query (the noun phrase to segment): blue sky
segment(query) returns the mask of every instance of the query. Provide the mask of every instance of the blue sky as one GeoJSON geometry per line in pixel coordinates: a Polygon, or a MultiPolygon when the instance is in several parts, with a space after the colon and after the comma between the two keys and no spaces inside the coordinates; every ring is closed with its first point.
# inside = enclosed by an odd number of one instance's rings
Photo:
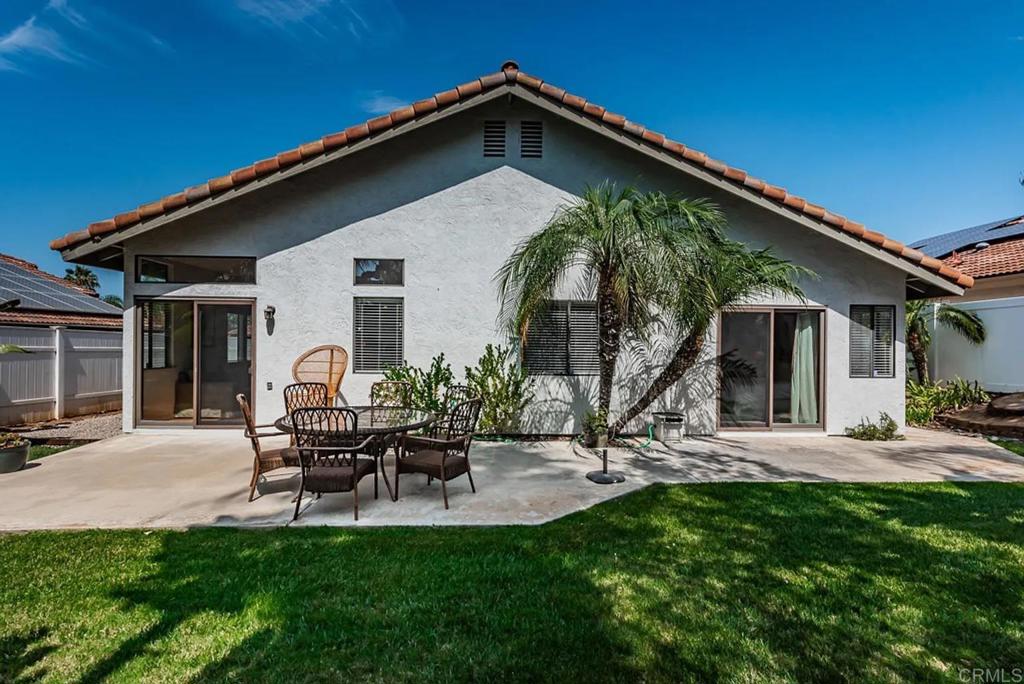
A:
{"type": "MultiPolygon", "coordinates": [[[[106,0],[3,0],[0,17],[0,248],[60,274],[64,264],[46,247],[49,239],[406,103],[497,69],[506,57],[519,60],[521,68],[880,231],[904,241],[1024,212],[1024,190],[1016,183],[1024,167],[1024,2],[999,2],[727,3],[517,2],[411,2],[319,0],[180,0],[162,3],[106,0]]],[[[103,292],[120,293],[119,273],[101,273],[103,292]]]]}

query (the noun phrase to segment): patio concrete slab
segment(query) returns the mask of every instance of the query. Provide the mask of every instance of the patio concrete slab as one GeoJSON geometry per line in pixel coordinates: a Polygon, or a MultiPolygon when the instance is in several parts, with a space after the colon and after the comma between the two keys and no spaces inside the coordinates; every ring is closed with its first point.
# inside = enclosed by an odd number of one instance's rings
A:
{"type": "Polygon", "coordinates": [[[291,520],[297,475],[290,470],[275,471],[262,486],[263,495],[250,504],[246,499],[252,458],[248,443],[235,431],[187,431],[157,434],[126,434],[41,459],[18,473],[0,475],[0,531],[70,528],[182,528],[198,526],[435,525],[490,525],[543,523],[655,482],[682,483],[726,481],[818,481],[867,482],[969,480],[1024,481],[1024,459],[983,440],[942,432],[910,429],[904,442],[872,443],[815,435],[766,435],[732,434],[711,438],[692,438],[668,447],[655,443],[651,448],[609,449],[611,467],[626,473],[626,483],[601,487],[586,480],[584,474],[601,466],[595,455],[568,442],[477,443],[472,451],[477,494],[471,493],[466,477],[449,482],[450,511],[443,510],[439,485],[426,486],[425,476],[403,476],[399,502],[390,501],[382,484],[380,498],[374,501],[372,478],[361,484],[360,521],[352,521],[352,495],[337,494],[303,502],[303,514],[295,524],[291,520]]]}

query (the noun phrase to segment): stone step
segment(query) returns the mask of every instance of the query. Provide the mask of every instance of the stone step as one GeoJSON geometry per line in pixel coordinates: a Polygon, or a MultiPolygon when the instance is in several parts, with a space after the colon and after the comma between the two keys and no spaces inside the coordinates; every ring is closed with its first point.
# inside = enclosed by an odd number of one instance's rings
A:
{"type": "Polygon", "coordinates": [[[994,399],[988,404],[988,413],[992,415],[1015,416],[1024,416],[1024,393],[1017,393],[1000,396],[994,399]]]}
{"type": "Polygon", "coordinates": [[[957,413],[938,416],[937,420],[941,423],[950,427],[990,435],[1024,439],[1024,415],[993,415],[984,409],[969,409],[957,413]]]}

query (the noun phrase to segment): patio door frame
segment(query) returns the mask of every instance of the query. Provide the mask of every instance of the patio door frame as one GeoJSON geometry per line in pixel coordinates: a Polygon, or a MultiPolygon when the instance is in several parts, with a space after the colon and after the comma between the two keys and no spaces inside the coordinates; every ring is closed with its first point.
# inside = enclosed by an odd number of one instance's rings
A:
{"type": "Polygon", "coordinates": [[[132,304],[136,310],[134,330],[133,351],[134,392],[133,409],[133,426],[140,428],[188,429],[237,429],[240,425],[212,424],[200,424],[199,419],[199,395],[200,379],[199,360],[200,327],[199,305],[219,305],[242,306],[249,304],[251,325],[249,383],[249,403],[255,413],[256,394],[255,390],[257,353],[256,317],[256,299],[249,297],[232,298],[228,297],[184,297],[162,296],[135,296],[132,304]],[[193,325],[192,338],[192,399],[193,413],[191,424],[175,424],[168,421],[146,420],[141,419],[142,402],[142,324],[141,305],[147,302],[190,302],[192,306],[193,325]]]}
{"type": "Polygon", "coordinates": [[[733,307],[720,311],[718,318],[716,341],[716,426],[718,431],[743,432],[785,431],[789,430],[822,432],[826,431],[827,345],[827,306],[753,305],[733,307]],[[722,424],[721,403],[722,384],[718,366],[722,353],[722,329],[724,315],[731,313],[769,313],[768,339],[770,351],[774,349],[775,320],[776,312],[794,312],[819,313],[819,339],[818,350],[820,362],[818,388],[819,422],[814,424],[775,423],[773,418],[775,393],[774,386],[774,369],[775,365],[774,350],[770,355],[768,364],[767,423],[763,426],[730,426],[722,424]]]}

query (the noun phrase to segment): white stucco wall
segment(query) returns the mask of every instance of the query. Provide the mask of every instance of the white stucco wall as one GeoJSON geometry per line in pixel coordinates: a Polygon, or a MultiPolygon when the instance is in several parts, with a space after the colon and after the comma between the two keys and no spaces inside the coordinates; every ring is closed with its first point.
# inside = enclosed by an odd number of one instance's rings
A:
{"type": "MultiPolygon", "coordinates": [[[[826,427],[831,434],[884,410],[903,423],[904,356],[902,330],[898,331],[895,379],[852,379],[848,377],[848,316],[850,304],[893,304],[902,321],[904,274],[891,266],[770,212],[727,194],[519,100],[495,102],[381,144],[376,147],[129,240],[125,244],[126,355],[133,350],[135,296],[255,297],[257,312],[254,409],[260,422],[270,421],[283,411],[280,390],[290,382],[290,363],[303,351],[318,344],[337,343],[351,350],[353,296],[401,296],[405,298],[405,359],[421,366],[442,350],[458,374],[477,359],[486,343],[505,340],[496,326],[498,304],[492,277],[519,240],[541,228],[560,204],[587,185],[609,179],[719,201],[729,218],[733,236],[757,246],[773,244],[779,254],[814,270],[820,277],[804,284],[809,304],[826,306],[826,427]],[[258,257],[256,285],[161,285],[133,283],[135,254],[237,255],[258,257]],[[404,258],[405,287],[359,287],[352,284],[353,258],[404,258]],[[504,159],[482,157],[481,121],[492,118],[509,119],[508,154],[504,159]],[[518,119],[545,120],[544,158],[518,158],[518,119]],[[267,304],[276,307],[276,326],[271,336],[262,322],[262,310],[267,304]]],[[[528,426],[533,432],[572,433],[595,394],[596,378],[540,378],[528,426]]],[[[703,365],[660,404],[687,413],[692,433],[714,433],[717,411],[712,373],[714,343],[711,339],[703,365]]],[[[658,360],[623,354],[619,398],[634,395],[649,375],[644,368],[658,360]]],[[[355,374],[350,369],[341,390],[349,403],[364,403],[377,374],[355,374]]],[[[125,430],[135,426],[133,363],[125,359],[125,430]]]]}

